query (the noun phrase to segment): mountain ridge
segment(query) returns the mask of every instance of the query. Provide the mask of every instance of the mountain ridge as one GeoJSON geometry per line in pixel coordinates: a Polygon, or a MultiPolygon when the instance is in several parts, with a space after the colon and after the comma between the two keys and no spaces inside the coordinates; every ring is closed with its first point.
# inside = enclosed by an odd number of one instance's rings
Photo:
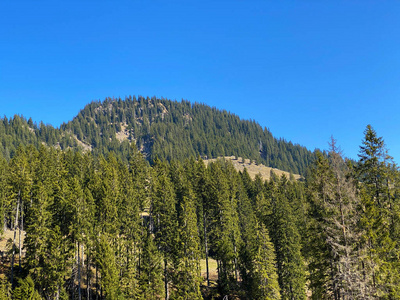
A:
{"type": "Polygon", "coordinates": [[[304,147],[284,140],[275,138],[267,128],[262,128],[255,120],[244,120],[235,114],[199,103],[194,103],[184,100],[179,102],[155,97],[130,96],[123,99],[108,98],[103,101],[93,101],[85,106],[71,121],[61,124],[59,128],[55,128],[42,122],[38,125],[29,119],[16,115],[12,118],[5,117],[0,121],[1,153],[8,159],[13,156],[16,148],[20,145],[32,144],[38,148],[41,144],[58,147],[62,149],[73,149],[79,151],[91,151],[96,155],[106,155],[110,152],[114,152],[123,160],[127,160],[130,145],[133,141],[151,163],[156,157],[161,159],[172,160],[183,160],[193,156],[199,156],[213,158],[224,156],[239,156],[247,158],[270,167],[302,175],[316,155],[304,147]]]}

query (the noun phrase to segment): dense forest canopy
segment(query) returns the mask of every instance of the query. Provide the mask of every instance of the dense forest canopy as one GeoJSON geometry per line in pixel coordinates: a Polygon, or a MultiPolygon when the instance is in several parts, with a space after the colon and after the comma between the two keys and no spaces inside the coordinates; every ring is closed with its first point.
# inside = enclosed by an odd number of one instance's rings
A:
{"type": "Polygon", "coordinates": [[[343,159],[333,138],[327,156],[317,151],[315,160],[306,173],[304,182],[272,174],[271,179],[264,182],[259,175],[253,180],[246,171],[237,172],[229,161],[219,160],[207,165],[193,156],[183,161],[154,158],[152,167],[133,143],[128,149],[127,162],[110,151],[106,156],[59,149],[42,145],[20,146],[10,160],[0,157],[0,217],[4,225],[0,229],[14,232],[2,261],[2,274],[0,282],[0,299],[131,299],[221,299],[225,296],[232,299],[400,299],[399,251],[400,233],[400,172],[388,154],[382,138],[378,136],[372,127],[367,126],[357,163],[343,159]],[[17,240],[25,233],[23,249],[17,240]],[[217,263],[213,278],[211,262],[217,263]]]}
{"type": "Polygon", "coordinates": [[[37,124],[18,115],[11,118],[0,119],[0,135],[1,145],[0,150],[7,161],[14,156],[19,145],[33,145],[37,148],[42,144],[59,148],[63,150],[72,149],[83,151],[92,151],[94,155],[106,155],[111,152],[124,161],[128,160],[130,145],[133,141],[148,161],[153,162],[157,156],[161,160],[178,160],[182,162],[187,158],[200,156],[211,158],[216,158],[222,156],[237,156],[244,157],[265,165],[298,174],[304,174],[308,166],[315,158],[315,154],[300,145],[274,138],[269,130],[262,127],[253,120],[242,120],[237,116],[224,110],[219,110],[202,104],[185,101],[178,102],[165,99],[137,97],[129,96],[123,100],[109,98],[101,102],[95,101],[85,106],[73,120],[62,124],[59,129],[43,123],[37,124]]]}

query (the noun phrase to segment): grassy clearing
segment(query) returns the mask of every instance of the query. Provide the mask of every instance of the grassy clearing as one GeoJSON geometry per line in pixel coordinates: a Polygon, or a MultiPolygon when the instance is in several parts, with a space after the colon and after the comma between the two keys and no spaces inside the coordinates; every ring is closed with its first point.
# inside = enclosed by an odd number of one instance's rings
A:
{"type": "MultiPolygon", "coordinates": [[[[0,238],[0,251],[4,252],[7,251],[6,246],[9,239],[13,240],[14,236],[14,231],[12,230],[8,230],[8,229],[4,231],[0,238]]],[[[19,248],[19,231],[17,228],[16,234],[16,238],[15,243],[16,243],[16,247],[19,248]]],[[[25,236],[25,231],[21,231],[21,247],[23,247],[23,244],[25,236]]]]}
{"type": "MultiPolygon", "coordinates": [[[[209,258],[209,275],[210,281],[217,281],[218,277],[217,267],[217,263],[216,260],[209,258]]],[[[203,258],[200,262],[201,271],[201,275],[204,280],[206,280],[207,276],[206,271],[206,260],[204,259],[203,258]]]]}
{"type": "MultiPolygon", "coordinates": [[[[225,156],[224,159],[231,161],[236,170],[243,171],[245,167],[253,180],[257,174],[260,174],[263,180],[269,180],[271,172],[272,170],[279,178],[283,174],[289,179],[291,173],[274,168],[268,167],[261,164],[250,163],[250,159],[243,159],[239,156],[236,160],[235,156],[225,156]]],[[[207,160],[205,159],[204,161],[207,166],[208,163],[216,161],[218,159],[211,159],[207,160]]],[[[294,174],[294,179],[298,180],[302,177],[298,174],[294,174]]]]}

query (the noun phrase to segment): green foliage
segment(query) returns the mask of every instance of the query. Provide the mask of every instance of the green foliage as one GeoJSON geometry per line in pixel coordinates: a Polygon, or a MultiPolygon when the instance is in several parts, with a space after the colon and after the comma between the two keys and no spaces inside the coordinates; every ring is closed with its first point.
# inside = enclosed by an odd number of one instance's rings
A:
{"type": "MultiPolygon", "coordinates": [[[[106,156],[42,147],[37,150],[32,146],[18,148],[9,160],[0,158],[0,216],[5,227],[25,229],[26,234],[22,254],[22,274],[30,275],[11,290],[12,275],[0,283],[0,299],[18,298],[27,299],[33,294],[46,299],[88,298],[119,299],[201,299],[211,294],[243,299],[306,299],[306,288],[312,299],[399,299],[400,278],[399,274],[400,210],[400,173],[384,149],[382,139],[368,126],[360,155],[361,159],[355,166],[343,160],[334,145],[328,155],[320,153],[306,179],[306,185],[291,178],[272,176],[270,181],[264,182],[259,175],[252,179],[246,170],[239,174],[229,161],[219,160],[206,166],[201,159],[190,158],[183,164],[178,160],[154,160],[152,168],[133,144],[126,147],[128,161],[109,151],[106,156]],[[216,259],[218,276],[217,282],[212,277],[202,286],[200,274],[200,259],[216,259]]],[[[130,119],[126,108],[133,104],[122,101],[107,101],[108,112],[98,117],[115,121],[130,119]]],[[[148,135],[154,130],[157,115],[148,101],[142,108],[149,117],[143,121],[148,135]]],[[[10,239],[9,247],[14,255],[18,252],[16,240],[10,239]]],[[[115,123],[108,138],[117,130],[124,130],[115,123]]],[[[152,100],[161,111],[165,102],[152,100]]],[[[188,117],[181,122],[189,128],[192,120],[188,117]]],[[[221,128],[228,126],[222,121],[216,121],[221,128]]],[[[188,112],[197,106],[187,105],[188,112]]],[[[41,131],[46,137],[45,126],[41,126],[41,131]]],[[[170,117],[164,112],[164,120],[170,117]]]]}
{"type": "MultiPolygon", "coordinates": [[[[277,299],[300,299],[305,296],[301,295],[303,294],[297,295],[293,293],[292,298],[280,297],[277,270],[275,266],[275,254],[272,243],[270,241],[267,228],[262,223],[260,227],[256,227],[257,234],[256,239],[257,246],[254,258],[253,267],[253,280],[252,299],[264,299],[268,300],[277,299]]],[[[291,290],[284,287],[281,292],[291,293],[291,290]]]]}
{"type": "Polygon", "coordinates": [[[397,219],[399,212],[394,204],[399,200],[394,198],[393,190],[396,185],[396,173],[398,173],[397,167],[392,163],[392,159],[388,154],[382,137],[378,137],[374,129],[369,124],[364,133],[365,135],[362,146],[360,146],[359,162],[356,167],[361,193],[360,193],[363,210],[361,216],[360,224],[363,228],[362,237],[365,249],[365,265],[370,271],[370,283],[374,294],[380,297],[390,295],[394,299],[399,299],[400,296],[398,287],[400,283],[399,279],[398,272],[394,271],[398,265],[398,255],[399,253],[397,248],[398,236],[395,231],[391,232],[391,229],[396,227],[397,219]]]}
{"type": "Polygon", "coordinates": [[[11,283],[5,278],[0,278],[0,300],[7,300],[11,298],[11,283]]]}
{"type": "Polygon", "coordinates": [[[274,242],[277,264],[277,268],[282,299],[306,299],[305,284],[305,267],[301,251],[301,240],[296,225],[296,221],[290,204],[288,200],[289,191],[292,187],[283,174],[277,186],[273,191],[272,206],[273,213],[271,228],[273,244],[274,242]]]}
{"type": "Polygon", "coordinates": [[[101,284],[105,294],[108,299],[123,299],[122,293],[120,289],[119,282],[119,271],[116,262],[115,249],[114,251],[113,246],[111,243],[112,239],[105,235],[101,235],[98,240],[97,247],[97,252],[98,254],[96,258],[98,264],[100,268],[101,278],[101,284]]]}
{"type": "Polygon", "coordinates": [[[139,299],[162,299],[163,292],[162,263],[161,265],[162,258],[160,252],[158,251],[153,238],[151,234],[144,227],[142,239],[143,243],[140,259],[139,272],[139,286],[140,288],[139,299]]]}
{"type": "Polygon", "coordinates": [[[27,278],[23,279],[19,279],[18,283],[18,287],[15,288],[13,292],[13,299],[18,300],[38,300],[42,299],[39,294],[35,287],[34,283],[31,277],[29,275],[27,278]]]}
{"type": "Polygon", "coordinates": [[[350,177],[351,171],[341,157],[332,139],[332,148],[327,159],[319,154],[314,169],[310,172],[310,176],[307,181],[311,207],[310,211],[309,234],[307,250],[309,256],[311,289],[313,289],[313,299],[319,299],[331,293],[336,296],[353,297],[357,295],[365,297],[371,292],[367,291],[371,285],[369,281],[369,276],[361,274],[359,266],[364,264],[360,258],[360,254],[364,251],[360,241],[361,232],[359,227],[360,217],[360,201],[356,193],[354,180],[350,177]]]}
{"type": "MultiPolygon", "coordinates": [[[[6,161],[2,156],[0,153],[0,219],[3,220],[5,219],[7,212],[9,208],[9,202],[7,198],[8,183],[7,182],[8,169],[8,165],[6,161]]],[[[4,227],[0,226],[0,234],[2,234],[4,229],[4,227]]]]}
{"type": "Polygon", "coordinates": [[[257,211],[254,210],[248,197],[243,183],[248,184],[248,179],[246,176],[242,178],[242,184],[239,183],[238,190],[238,208],[240,224],[240,229],[243,243],[240,252],[239,262],[241,277],[243,281],[243,287],[245,291],[243,299],[280,299],[280,290],[276,265],[276,258],[274,246],[271,241],[268,231],[265,225],[257,220],[257,211]]]}
{"type": "Polygon", "coordinates": [[[237,207],[236,190],[229,184],[234,182],[231,164],[221,160],[209,165],[209,176],[213,179],[210,185],[210,197],[214,202],[210,208],[210,212],[212,216],[211,221],[211,230],[210,234],[212,242],[211,246],[213,247],[214,257],[218,262],[218,281],[219,287],[222,293],[226,294],[230,291],[235,289],[235,285],[238,269],[237,261],[240,244],[240,234],[237,207]],[[233,179],[231,183],[227,178],[233,179]]]}
{"type": "Polygon", "coordinates": [[[182,166],[176,162],[171,164],[170,170],[177,200],[176,206],[177,210],[178,228],[178,238],[175,242],[177,245],[173,260],[173,266],[174,270],[173,283],[174,287],[171,294],[171,299],[201,299],[200,286],[201,279],[199,275],[200,262],[199,239],[195,206],[195,196],[187,179],[184,175],[184,171],[182,166]]]}

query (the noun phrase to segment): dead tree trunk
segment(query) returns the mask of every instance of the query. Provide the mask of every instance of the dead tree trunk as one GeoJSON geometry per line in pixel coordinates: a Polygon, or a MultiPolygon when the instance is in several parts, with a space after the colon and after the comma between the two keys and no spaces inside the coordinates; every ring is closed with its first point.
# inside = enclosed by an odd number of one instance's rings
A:
{"type": "Polygon", "coordinates": [[[18,219],[20,202],[20,191],[19,194],[18,200],[17,204],[17,207],[16,216],[14,224],[14,235],[12,247],[13,251],[12,252],[11,272],[11,285],[13,286],[14,265],[15,253],[15,248],[16,232],[18,223],[18,219]]]}
{"type": "Polygon", "coordinates": [[[203,219],[204,235],[205,247],[206,265],[206,271],[207,283],[207,287],[211,286],[210,285],[209,276],[209,270],[208,253],[207,235],[206,224],[206,217],[204,211],[203,214],[203,219]]]}

